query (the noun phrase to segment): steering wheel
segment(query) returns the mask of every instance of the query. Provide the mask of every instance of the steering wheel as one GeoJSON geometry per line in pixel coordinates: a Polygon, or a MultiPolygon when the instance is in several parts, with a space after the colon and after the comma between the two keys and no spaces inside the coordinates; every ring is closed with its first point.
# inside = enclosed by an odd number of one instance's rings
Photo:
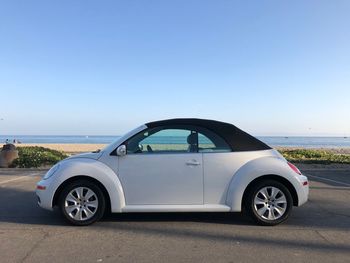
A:
{"type": "Polygon", "coordinates": [[[147,150],[150,154],[151,152],[152,154],[153,150],[150,145],[147,145],[147,150]]]}

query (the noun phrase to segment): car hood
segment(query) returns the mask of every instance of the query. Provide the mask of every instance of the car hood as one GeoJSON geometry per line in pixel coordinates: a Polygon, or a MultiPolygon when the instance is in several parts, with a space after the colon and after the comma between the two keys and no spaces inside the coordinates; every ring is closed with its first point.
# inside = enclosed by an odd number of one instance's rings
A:
{"type": "Polygon", "coordinates": [[[100,152],[96,152],[84,153],[78,154],[71,156],[65,160],[71,159],[82,158],[94,159],[96,160],[100,158],[103,152],[101,150],[100,152]]]}

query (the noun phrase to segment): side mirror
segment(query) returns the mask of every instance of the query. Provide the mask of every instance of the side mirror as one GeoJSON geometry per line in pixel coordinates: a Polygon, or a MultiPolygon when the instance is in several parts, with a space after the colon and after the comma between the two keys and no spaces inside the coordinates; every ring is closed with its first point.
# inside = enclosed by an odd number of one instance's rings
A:
{"type": "Polygon", "coordinates": [[[125,156],[126,154],[126,145],[120,145],[116,150],[117,157],[118,156],[125,156]]]}

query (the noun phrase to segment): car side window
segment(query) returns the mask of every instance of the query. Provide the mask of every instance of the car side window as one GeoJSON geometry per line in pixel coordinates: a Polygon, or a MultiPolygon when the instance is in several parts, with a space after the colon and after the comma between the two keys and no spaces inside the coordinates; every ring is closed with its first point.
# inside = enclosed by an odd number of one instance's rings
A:
{"type": "Polygon", "coordinates": [[[126,143],[127,149],[127,154],[141,154],[164,153],[182,153],[197,152],[197,141],[196,132],[189,129],[185,129],[167,128],[161,129],[149,129],[137,135],[132,138],[126,143]]]}
{"type": "Polygon", "coordinates": [[[229,145],[219,136],[213,132],[206,130],[207,131],[199,132],[198,135],[198,152],[204,153],[215,152],[231,152],[231,149],[229,145]]]}

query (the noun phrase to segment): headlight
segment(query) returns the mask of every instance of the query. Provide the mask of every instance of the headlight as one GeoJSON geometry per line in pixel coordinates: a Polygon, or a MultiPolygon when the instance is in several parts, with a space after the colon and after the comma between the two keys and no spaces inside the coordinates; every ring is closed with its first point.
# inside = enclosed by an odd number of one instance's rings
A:
{"type": "Polygon", "coordinates": [[[58,170],[60,165],[58,164],[55,165],[47,172],[43,178],[45,180],[49,178],[58,170]]]}

